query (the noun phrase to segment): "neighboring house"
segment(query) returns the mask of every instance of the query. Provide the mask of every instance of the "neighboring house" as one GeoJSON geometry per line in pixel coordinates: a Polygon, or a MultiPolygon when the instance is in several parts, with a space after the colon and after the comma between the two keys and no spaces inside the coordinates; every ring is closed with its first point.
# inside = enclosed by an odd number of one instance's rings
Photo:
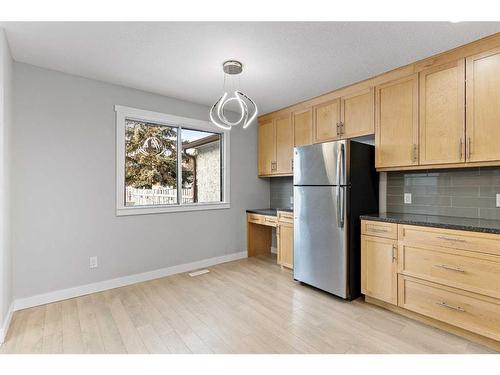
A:
{"type": "Polygon", "coordinates": [[[212,202],[221,200],[221,177],[220,164],[221,153],[220,144],[220,136],[215,134],[194,141],[184,146],[184,151],[191,159],[190,164],[192,165],[193,177],[193,183],[195,202],[212,202]]]}

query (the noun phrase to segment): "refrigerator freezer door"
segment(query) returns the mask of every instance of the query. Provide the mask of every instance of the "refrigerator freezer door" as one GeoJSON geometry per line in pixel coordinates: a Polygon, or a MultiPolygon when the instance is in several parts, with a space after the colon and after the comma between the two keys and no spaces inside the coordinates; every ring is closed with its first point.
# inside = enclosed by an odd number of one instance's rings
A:
{"type": "Polygon", "coordinates": [[[294,185],[305,185],[314,186],[347,184],[346,173],[347,169],[345,164],[348,141],[340,141],[297,147],[294,151],[294,185]],[[343,163],[339,163],[342,159],[343,163]]]}
{"type": "Polygon", "coordinates": [[[325,186],[294,186],[294,278],[307,284],[314,286],[343,298],[347,298],[347,261],[348,251],[346,210],[345,205],[349,191],[347,187],[325,186]]]}

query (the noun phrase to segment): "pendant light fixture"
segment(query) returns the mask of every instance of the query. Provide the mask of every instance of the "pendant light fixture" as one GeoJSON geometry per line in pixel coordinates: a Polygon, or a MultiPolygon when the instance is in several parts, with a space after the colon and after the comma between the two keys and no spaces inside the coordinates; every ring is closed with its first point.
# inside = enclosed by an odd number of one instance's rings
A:
{"type": "MultiPolygon", "coordinates": [[[[215,103],[211,108],[210,113],[210,120],[217,126],[225,130],[229,130],[234,126],[242,125],[243,128],[248,127],[256,117],[258,113],[257,107],[254,101],[238,89],[235,80],[235,76],[241,73],[243,69],[243,66],[241,62],[234,60],[228,60],[223,63],[224,79],[224,93],[215,103]],[[239,119],[233,122],[227,119],[225,111],[227,110],[226,105],[232,102],[236,102],[239,113],[239,119]]],[[[237,83],[239,84],[239,79],[237,83]]]]}

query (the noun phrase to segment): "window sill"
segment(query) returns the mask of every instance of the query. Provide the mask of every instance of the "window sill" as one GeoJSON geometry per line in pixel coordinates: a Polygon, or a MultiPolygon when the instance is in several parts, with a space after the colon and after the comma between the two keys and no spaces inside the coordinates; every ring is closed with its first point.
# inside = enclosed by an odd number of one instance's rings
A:
{"type": "Polygon", "coordinates": [[[215,203],[193,204],[176,205],[168,206],[151,206],[129,207],[116,208],[116,216],[142,215],[167,213],[178,212],[201,211],[205,210],[228,209],[230,208],[230,203],[226,202],[219,202],[215,203]]]}

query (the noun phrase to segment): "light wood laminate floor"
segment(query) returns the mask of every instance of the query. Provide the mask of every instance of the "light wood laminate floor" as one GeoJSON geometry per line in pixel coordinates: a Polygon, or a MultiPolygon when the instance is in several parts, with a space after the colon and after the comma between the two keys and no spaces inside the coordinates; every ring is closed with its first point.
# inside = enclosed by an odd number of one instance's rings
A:
{"type": "Polygon", "coordinates": [[[294,282],[291,271],[279,269],[272,257],[244,259],[211,267],[210,273],[195,277],[181,274],[15,312],[5,344],[0,348],[0,353],[491,353],[490,349],[361,301],[346,302],[310,287],[294,282]]]}

